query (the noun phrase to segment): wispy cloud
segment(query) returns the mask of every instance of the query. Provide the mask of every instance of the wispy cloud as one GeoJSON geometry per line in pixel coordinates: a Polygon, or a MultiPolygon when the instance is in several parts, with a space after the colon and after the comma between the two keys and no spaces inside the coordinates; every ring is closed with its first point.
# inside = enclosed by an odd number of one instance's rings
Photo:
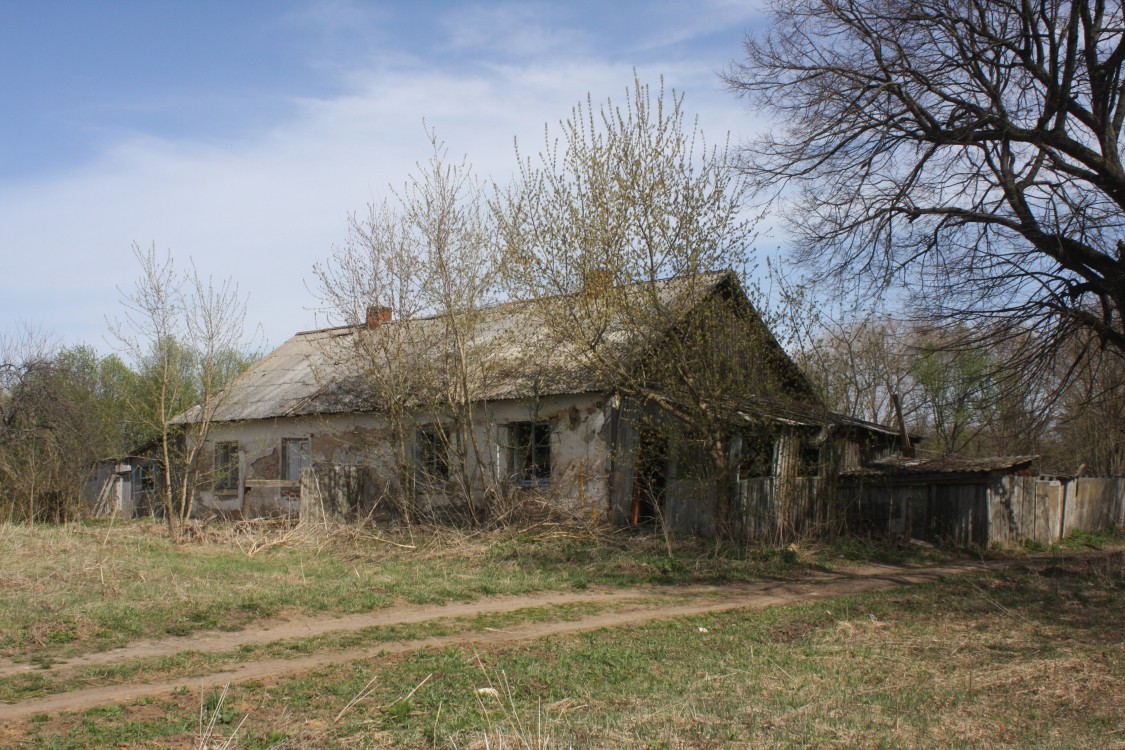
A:
{"type": "MultiPolygon", "coordinates": [[[[558,122],[589,90],[596,101],[621,95],[631,82],[633,63],[612,55],[574,52],[586,33],[580,28],[549,30],[548,15],[506,7],[457,11],[445,17],[448,44],[464,50],[501,48],[519,38],[535,41],[543,53],[518,60],[487,52],[472,66],[427,65],[404,44],[347,61],[325,94],[287,99],[272,125],[232,134],[230,138],[162,137],[136,132],[115,133],[96,159],[62,173],[0,187],[0,320],[35,319],[70,340],[100,343],[106,317],[117,310],[116,286],[130,284],[134,274],[130,243],[170,248],[182,260],[192,257],[202,272],[234,277],[250,296],[249,317],[274,345],[292,333],[315,325],[315,298],[306,287],[312,265],[344,239],[346,214],[385,196],[387,183],[399,184],[428,153],[422,118],[447,144],[453,156],[468,155],[478,175],[506,181],[515,169],[512,138],[518,136],[527,151],[539,149],[545,122],[558,122]]],[[[686,92],[688,110],[699,114],[701,127],[714,139],[727,130],[743,131],[754,122],[714,77],[712,64],[679,56],[663,61],[655,54],[638,66],[642,79],[653,82],[663,73],[669,86],[686,92]]],[[[347,5],[317,2],[285,22],[321,23],[330,32],[354,8],[364,24],[381,23],[380,14],[347,5]]]]}
{"type": "Polygon", "coordinates": [[[441,19],[441,24],[447,35],[449,48],[463,52],[483,53],[494,59],[506,59],[550,56],[562,52],[571,57],[580,57],[589,49],[592,39],[588,32],[567,25],[566,6],[557,4],[508,2],[499,4],[471,5],[451,11],[441,19]]]}

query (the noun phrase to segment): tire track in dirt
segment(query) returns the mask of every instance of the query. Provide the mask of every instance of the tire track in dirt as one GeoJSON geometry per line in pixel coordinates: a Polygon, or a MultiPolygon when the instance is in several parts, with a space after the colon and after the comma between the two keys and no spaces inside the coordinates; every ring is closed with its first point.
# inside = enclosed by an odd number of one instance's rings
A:
{"type": "MultiPolygon", "coordinates": [[[[440,605],[404,605],[371,612],[339,616],[304,616],[251,624],[239,631],[201,631],[191,635],[139,640],[123,647],[66,658],[58,658],[45,667],[31,663],[5,659],[0,661],[0,678],[26,673],[49,674],[117,663],[133,659],[165,656],[187,651],[212,653],[235,650],[243,646],[265,645],[294,638],[306,638],[379,626],[415,624],[441,618],[506,613],[526,608],[578,603],[611,603],[650,596],[671,595],[671,590],[622,589],[617,590],[496,597],[468,602],[440,605]]],[[[717,587],[690,587],[677,592],[691,596],[717,587]]]]}
{"type": "MultiPolygon", "coordinates": [[[[302,616],[251,623],[240,631],[218,630],[199,631],[190,635],[138,640],[121,647],[69,657],[52,658],[46,665],[24,660],[0,658],[0,679],[26,673],[49,674],[79,671],[86,668],[114,664],[129,660],[173,655],[184,652],[215,653],[235,650],[244,646],[263,646],[294,638],[310,638],[337,632],[351,632],[371,627],[416,624],[438,619],[513,612],[522,609],[583,603],[610,604],[645,598],[676,598],[707,595],[720,596],[746,591],[755,591],[767,583],[746,583],[645,586],[623,589],[601,589],[500,596],[450,604],[432,605],[399,605],[375,611],[346,615],[302,616]]],[[[869,565],[837,573],[813,572],[791,579],[769,579],[774,582],[787,580],[804,581],[833,581],[857,576],[901,573],[912,568],[888,565],[869,565]]]]}
{"type": "MultiPolygon", "coordinates": [[[[621,601],[659,596],[699,596],[701,601],[685,604],[665,604],[595,615],[575,620],[531,623],[500,630],[479,631],[330,652],[324,652],[288,659],[262,659],[207,674],[164,681],[122,684],[70,691],[0,706],[0,723],[8,724],[38,715],[66,711],[78,711],[101,705],[127,702],[150,696],[165,695],[184,688],[202,688],[296,674],[331,665],[432,648],[455,646],[499,644],[651,622],[655,620],[706,614],[740,608],[758,609],[875,592],[941,580],[949,577],[1012,564],[1005,562],[962,562],[931,567],[898,568],[891,566],[868,567],[863,573],[825,574],[814,578],[723,586],[699,586],[514,597],[464,604],[430,607],[414,607],[340,618],[306,618],[273,626],[260,632],[208,634],[194,638],[178,638],[138,645],[148,655],[165,655],[198,648],[201,642],[214,652],[233,647],[229,644],[266,643],[289,637],[308,637],[315,628],[321,634],[376,625],[415,623],[446,617],[510,611],[529,607],[576,602],[621,601]]],[[[139,656],[132,646],[108,654],[130,652],[129,659],[139,656]]]]}

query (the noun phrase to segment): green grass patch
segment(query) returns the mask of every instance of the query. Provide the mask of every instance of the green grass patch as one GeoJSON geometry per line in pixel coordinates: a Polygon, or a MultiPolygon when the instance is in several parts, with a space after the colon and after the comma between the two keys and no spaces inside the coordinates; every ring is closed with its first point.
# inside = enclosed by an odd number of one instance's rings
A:
{"type": "Polygon", "coordinates": [[[108,665],[93,666],[76,672],[47,673],[43,672],[22,673],[0,682],[0,702],[12,702],[85,688],[93,685],[104,686],[142,681],[166,680],[207,674],[253,660],[268,659],[292,659],[314,654],[372,647],[384,643],[405,642],[509,628],[529,623],[567,621],[647,602],[642,599],[623,604],[576,603],[525,608],[509,612],[452,618],[440,618],[418,623],[372,627],[305,638],[294,638],[261,645],[245,645],[229,652],[204,652],[189,650],[166,656],[131,659],[108,665]]]}
{"type": "Polygon", "coordinates": [[[1078,529],[1073,531],[1063,540],[1054,546],[1062,550],[1083,550],[1125,546],[1125,528],[1117,527],[1112,527],[1106,529],[1091,531],[1078,529]]]}
{"type": "Polygon", "coordinates": [[[670,558],[663,537],[656,534],[574,530],[467,532],[451,528],[387,531],[348,530],[332,537],[295,534],[250,556],[255,544],[281,540],[287,529],[248,532],[236,525],[216,525],[205,530],[202,541],[174,545],[159,525],[144,520],[69,524],[61,527],[0,525],[0,656],[38,662],[122,646],[138,639],[186,635],[204,630],[237,630],[275,616],[358,613],[390,607],[397,603],[436,604],[471,601],[486,596],[585,589],[590,587],[732,582],[799,574],[814,568],[873,559],[881,548],[855,544],[796,551],[727,545],[691,537],[675,539],[670,558]]]}
{"type": "MultiPolygon", "coordinates": [[[[250,715],[234,747],[266,747],[279,738],[295,748],[405,747],[517,747],[887,747],[903,748],[994,747],[1106,748],[1119,744],[1125,728],[1125,651],[1120,624],[1125,621],[1125,554],[1028,562],[1021,569],[991,572],[887,592],[766,610],[741,610],[483,648],[442,648],[339,665],[275,682],[234,686],[227,704],[236,716],[250,715]]],[[[123,716],[73,716],[26,723],[26,735],[13,738],[37,748],[87,747],[129,735],[139,746],[192,745],[192,729],[175,730],[199,710],[198,691],[172,699],[162,722],[151,716],[151,707],[126,706],[123,716]]]]}

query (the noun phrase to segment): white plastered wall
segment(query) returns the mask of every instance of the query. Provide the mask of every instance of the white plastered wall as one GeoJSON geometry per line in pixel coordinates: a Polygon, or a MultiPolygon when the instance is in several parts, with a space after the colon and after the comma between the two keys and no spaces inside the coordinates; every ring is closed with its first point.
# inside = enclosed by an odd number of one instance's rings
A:
{"type": "MultiPolygon", "coordinates": [[[[217,442],[239,442],[239,490],[225,493],[202,491],[198,499],[200,509],[250,517],[297,514],[299,507],[299,483],[281,480],[284,459],[282,445],[286,438],[309,438],[312,464],[363,465],[371,467],[397,489],[396,459],[386,422],[375,414],[336,415],[280,418],[213,425],[202,460],[209,467],[217,442]]],[[[503,400],[477,406],[468,461],[479,468],[479,480],[474,482],[475,491],[483,491],[485,479],[506,482],[508,457],[500,439],[503,426],[522,421],[547,421],[551,426],[551,475],[549,488],[533,491],[548,492],[553,502],[599,517],[607,510],[607,476],[610,465],[609,456],[607,407],[600,393],[545,397],[535,402],[528,400],[503,400]]],[[[415,415],[411,421],[421,425],[442,420],[432,415],[415,415]]],[[[429,492],[428,499],[437,505],[446,501],[440,492],[429,492]]]]}

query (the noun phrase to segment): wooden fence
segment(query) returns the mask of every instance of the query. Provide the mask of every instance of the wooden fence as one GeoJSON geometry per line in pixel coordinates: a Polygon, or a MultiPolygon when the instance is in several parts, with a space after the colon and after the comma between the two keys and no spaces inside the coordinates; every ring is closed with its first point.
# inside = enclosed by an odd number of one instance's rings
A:
{"type": "Polygon", "coordinates": [[[1028,541],[1050,544],[1077,530],[1094,530],[1125,525],[1125,477],[1060,479],[994,475],[993,479],[971,482],[881,483],[877,481],[839,485],[816,478],[754,478],[739,481],[732,530],[742,541],[777,543],[827,529],[844,530],[968,546],[1021,545],[1028,541]]]}
{"type": "Polygon", "coordinates": [[[1028,542],[1053,543],[1077,529],[1094,530],[1125,524],[1125,478],[1040,479],[1036,477],[1005,476],[975,483],[941,483],[885,485],[870,482],[841,488],[837,495],[847,527],[855,531],[880,533],[935,542],[983,546],[993,543],[1014,546],[1028,542]]]}
{"type": "Polygon", "coordinates": [[[848,529],[856,532],[938,542],[949,542],[963,546],[987,544],[989,540],[988,489],[987,484],[933,484],[889,485],[866,483],[842,488],[838,495],[848,529]]]}
{"type": "Polygon", "coordinates": [[[815,477],[802,477],[781,479],[766,477],[739,480],[735,506],[733,532],[737,537],[746,542],[780,542],[792,540],[807,532],[818,530],[825,524],[830,523],[833,517],[830,499],[826,494],[827,485],[815,477]]]}
{"type": "Polygon", "coordinates": [[[1045,543],[1058,541],[1075,530],[1097,530],[1125,524],[1125,477],[1057,479],[1015,476],[1005,478],[991,487],[989,495],[989,541],[1004,544],[1021,544],[1028,540],[1045,543]]]}

